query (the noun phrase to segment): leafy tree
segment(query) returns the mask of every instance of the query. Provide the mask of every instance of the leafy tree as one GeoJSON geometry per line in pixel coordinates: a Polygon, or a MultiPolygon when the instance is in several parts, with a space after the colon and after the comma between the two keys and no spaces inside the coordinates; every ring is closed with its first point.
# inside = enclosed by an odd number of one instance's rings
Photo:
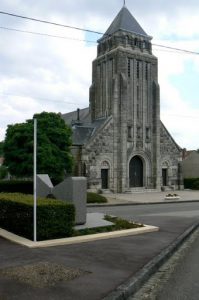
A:
{"type": "MultiPolygon", "coordinates": [[[[54,180],[59,181],[63,179],[65,172],[70,173],[72,166],[72,156],[70,152],[70,147],[72,143],[71,136],[71,130],[65,123],[59,114],[43,112],[39,114],[35,114],[33,118],[37,118],[37,173],[43,174],[46,173],[54,180]]],[[[34,130],[33,119],[25,121],[25,123],[17,124],[8,126],[4,146],[4,155],[5,159],[4,164],[8,167],[10,174],[19,177],[32,177],[33,173],[33,132],[34,130]]]]}
{"type": "Polygon", "coordinates": [[[0,156],[3,156],[3,152],[4,142],[2,140],[0,143],[0,156]]]}
{"type": "Polygon", "coordinates": [[[6,167],[4,166],[0,166],[0,180],[6,178],[7,174],[8,176],[8,171],[6,167]]]}

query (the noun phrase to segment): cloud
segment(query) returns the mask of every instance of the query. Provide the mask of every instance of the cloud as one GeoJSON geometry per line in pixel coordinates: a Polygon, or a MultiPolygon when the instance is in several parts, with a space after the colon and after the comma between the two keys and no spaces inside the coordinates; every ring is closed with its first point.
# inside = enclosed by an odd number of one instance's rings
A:
{"type": "MultiPolygon", "coordinates": [[[[180,53],[175,51],[170,52],[170,50],[161,52],[154,50],[154,53],[159,57],[159,79],[161,95],[161,119],[181,147],[195,149],[199,148],[199,143],[197,137],[199,117],[199,106],[194,107],[193,98],[197,97],[196,90],[192,91],[190,87],[192,82],[198,80],[194,72],[193,77],[191,71],[192,66],[199,75],[198,62],[199,58],[197,56],[180,53]],[[174,78],[178,78],[178,82],[182,76],[183,78],[186,71],[187,73],[186,66],[190,65],[190,74],[186,74],[187,82],[185,83],[187,85],[186,89],[189,90],[189,99],[186,98],[184,93],[179,89],[176,88],[174,84],[174,78]]],[[[194,51],[197,43],[188,41],[179,42],[171,42],[167,45],[170,46],[180,48],[184,47],[194,51]]],[[[157,41],[157,43],[161,43],[161,41],[157,41]]],[[[183,80],[181,84],[184,84],[183,80]]]]}
{"type": "MultiPolygon", "coordinates": [[[[96,56],[96,45],[87,43],[82,40],[100,38],[100,35],[88,35],[81,31],[54,26],[1,15],[1,26],[68,37],[69,39],[61,39],[39,36],[0,29],[1,36],[0,43],[0,99],[1,103],[0,118],[0,140],[4,138],[5,131],[7,124],[22,122],[31,117],[34,113],[44,111],[52,111],[65,113],[69,111],[88,106],[89,90],[91,83],[92,62],[96,56]]],[[[154,1],[136,0],[127,2],[128,8],[146,32],[154,37],[152,42],[175,47],[186,48],[196,52],[199,48],[199,29],[197,25],[199,12],[198,0],[154,1]]],[[[48,20],[55,22],[102,32],[106,30],[123,5],[121,0],[98,1],[84,0],[73,1],[65,0],[56,1],[50,0],[35,1],[31,0],[1,0],[1,7],[2,11],[48,20]]],[[[189,122],[179,117],[178,119],[171,116],[175,112],[181,115],[194,115],[197,121],[198,107],[192,107],[192,100],[188,103],[180,89],[176,88],[173,83],[174,76],[181,77],[186,71],[186,64],[191,64],[195,71],[199,73],[199,56],[190,56],[162,51],[164,49],[154,47],[154,52],[159,58],[159,79],[161,91],[161,109],[163,120],[179,144],[184,147],[197,147],[197,135],[194,128],[191,138],[189,122]]],[[[190,81],[194,79],[190,73],[190,81]]],[[[187,90],[190,85],[187,81],[187,90]]]]}

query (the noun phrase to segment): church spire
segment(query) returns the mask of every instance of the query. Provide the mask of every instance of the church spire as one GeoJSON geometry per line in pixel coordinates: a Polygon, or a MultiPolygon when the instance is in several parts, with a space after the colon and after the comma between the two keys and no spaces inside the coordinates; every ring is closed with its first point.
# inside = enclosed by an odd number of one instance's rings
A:
{"type": "Polygon", "coordinates": [[[127,32],[137,34],[135,35],[143,36],[148,39],[151,39],[151,37],[147,35],[147,34],[142,28],[137,21],[132,15],[127,8],[125,4],[126,4],[126,1],[124,0],[124,5],[109,27],[102,38],[102,39],[108,37],[106,36],[110,36],[118,31],[122,30],[127,32]]]}

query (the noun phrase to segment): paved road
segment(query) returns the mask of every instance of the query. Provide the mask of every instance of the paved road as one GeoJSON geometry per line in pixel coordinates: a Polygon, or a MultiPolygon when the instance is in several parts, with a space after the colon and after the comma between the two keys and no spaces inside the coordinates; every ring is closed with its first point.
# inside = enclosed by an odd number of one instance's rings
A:
{"type": "MultiPolygon", "coordinates": [[[[188,242],[182,254],[177,254],[177,258],[166,267],[166,269],[160,270],[161,280],[153,278],[151,283],[146,287],[135,297],[129,299],[142,300],[150,300],[154,299],[163,300],[198,300],[199,298],[199,231],[198,229],[196,239],[191,244],[188,242]],[[175,263],[177,267],[173,267],[175,263]],[[172,274],[169,273],[172,269],[172,274]],[[151,295],[151,290],[153,291],[151,295]]],[[[150,224],[157,225],[161,227],[168,218],[172,221],[184,218],[185,220],[192,219],[196,221],[199,219],[199,203],[180,203],[182,204],[146,205],[144,207],[138,206],[130,206],[101,208],[102,211],[108,214],[112,214],[130,219],[136,220],[150,224]]]]}
{"type": "Polygon", "coordinates": [[[199,265],[198,261],[199,253],[199,228],[191,236],[180,248],[148,281],[135,295],[128,298],[128,300],[150,300],[154,299],[163,300],[177,300],[175,299],[184,300],[199,300],[199,265]]]}
{"type": "Polygon", "coordinates": [[[33,300],[37,299],[48,300],[57,300],[61,299],[72,300],[100,300],[120,285],[136,274],[141,268],[164,249],[199,218],[199,203],[182,203],[180,204],[172,204],[113,207],[89,208],[89,211],[103,211],[107,213],[117,215],[149,224],[160,226],[160,231],[142,235],[125,237],[108,240],[104,240],[75,245],[53,247],[38,249],[30,249],[12,243],[0,238],[0,270],[10,267],[17,267],[44,262],[56,263],[62,266],[73,268],[79,268],[87,273],[73,280],[65,282],[59,282],[54,286],[48,286],[45,288],[38,288],[11,278],[6,278],[0,275],[0,299],[7,300],[15,299],[26,300],[33,300]]]}
{"type": "Polygon", "coordinates": [[[197,220],[199,220],[199,204],[199,202],[193,203],[159,204],[148,205],[126,206],[104,207],[93,207],[88,208],[88,212],[102,212],[107,214],[111,214],[136,221],[142,222],[146,223],[150,225],[156,225],[158,226],[162,224],[163,220],[182,218],[197,220]]]}

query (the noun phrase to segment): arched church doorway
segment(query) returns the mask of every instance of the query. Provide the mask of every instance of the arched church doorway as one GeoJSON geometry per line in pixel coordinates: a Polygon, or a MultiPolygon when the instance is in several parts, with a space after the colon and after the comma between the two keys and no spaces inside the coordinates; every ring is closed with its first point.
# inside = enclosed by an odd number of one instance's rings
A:
{"type": "Polygon", "coordinates": [[[143,187],[143,163],[142,159],[138,156],[134,156],[131,160],[129,166],[129,186],[132,187],[143,187]]]}
{"type": "Polygon", "coordinates": [[[109,187],[109,166],[108,162],[104,161],[101,166],[101,188],[104,189],[108,189],[109,187]]]}

